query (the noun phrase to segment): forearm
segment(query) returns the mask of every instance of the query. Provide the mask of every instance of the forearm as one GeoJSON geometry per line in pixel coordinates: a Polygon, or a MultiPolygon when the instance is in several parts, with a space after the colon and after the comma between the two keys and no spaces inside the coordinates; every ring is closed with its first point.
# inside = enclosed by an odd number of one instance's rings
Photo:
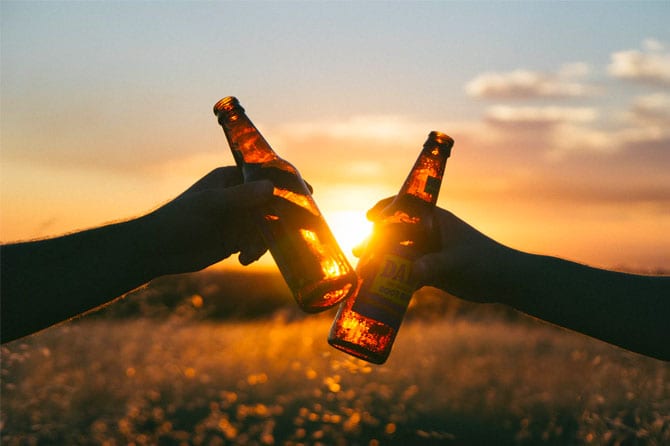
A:
{"type": "Polygon", "coordinates": [[[670,360],[670,277],[658,277],[629,274],[602,270],[551,257],[517,253],[515,261],[511,263],[515,278],[509,282],[519,284],[510,290],[509,303],[518,310],[539,318],[642,354],[665,360],[670,360]]]}
{"type": "Polygon", "coordinates": [[[145,283],[160,274],[156,261],[157,248],[149,226],[144,218],[141,218],[52,239],[3,246],[1,253],[2,343],[34,332],[97,307],[145,283]]]}

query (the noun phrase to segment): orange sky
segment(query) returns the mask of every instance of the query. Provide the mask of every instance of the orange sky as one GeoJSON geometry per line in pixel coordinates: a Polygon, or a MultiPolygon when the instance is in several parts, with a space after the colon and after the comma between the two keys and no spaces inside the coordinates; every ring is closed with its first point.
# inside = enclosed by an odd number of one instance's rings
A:
{"type": "Polygon", "coordinates": [[[601,266],[637,269],[670,268],[670,174],[670,57],[669,8],[662,3],[494,4],[484,9],[461,3],[298,4],[198,4],[95,4],[2,2],[0,201],[0,241],[5,242],[49,236],[140,215],[174,197],[214,167],[233,163],[223,134],[210,110],[221,96],[236,95],[253,120],[280,155],[293,162],[314,187],[316,199],[346,251],[366,230],[364,214],[377,200],[397,192],[430,130],[444,131],[456,140],[438,203],[506,245],[601,266]]]}

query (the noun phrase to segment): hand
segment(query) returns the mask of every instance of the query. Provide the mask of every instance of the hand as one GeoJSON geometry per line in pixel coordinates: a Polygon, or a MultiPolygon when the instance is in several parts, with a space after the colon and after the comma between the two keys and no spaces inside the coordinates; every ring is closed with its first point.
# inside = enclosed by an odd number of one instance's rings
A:
{"type": "Polygon", "coordinates": [[[235,167],[222,167],[212,171],[172,201],[146,216],[144,220],[150,223],[159,242],[157,255],[163,274],[196,271],[239,252],[239,260],[241,264],[246,265],[258,259],[267,249],[256,227],[252,214],[257,207],[261,206],[272,197],[273,185],[268,181],[260,181],[243,184],[239,169],[235,167]]]}
{"type": "MultiPolygon", "coordinates": [[[[440,241],[439,251],[427,254],[414,261],[412,274],[419,284],[434,286],[461,298],[478,302],[498,302],[539,319],[588,335],[627,349],[666,361],[670,361],[670,345],[667,341],[670,315],[670,277],[637,275],[599,269],[554,257],[527,253],[509,248],[489,238],[446,210],[436,208],[433,214],[432,229],[440,241]]],[[[380,202],[368,212],[368,218],[375,222],[383,216],[389,199],[380,202]]]]}
{"type": "Polygon", "coordinates": [[[509,295],[507,291],[516,285],[511,279],[522,254],[495,241],[474,228],[448,211],[436,207],[434,214],[434,230],[438,232],[440,243],[440,251],[427,254],[414,261],[414,275],[420,284],[434,286],[462,299],[478,302],[500,302],[509,295]]]}
{"type": "MultiPolygon", "coordinates": [[[[512,285],[509,281],[509,269],[513,267],[520,253],[493,240],[458,218],[450,212],[437,207],[433,214],[432,226],[435,238],[440,241],[439,251],[427,254],[417,259],[413,266],[413,278],[421,285],[437,287],[455,296],[468,300],[479,302],[494,302],[507,295],[504,291],[512,285]]],[[[384,210],[395,197],[391,197],[380,201],[367,213],[367,218],[373,222],[379,220],[384,214],[384,210]]]]}

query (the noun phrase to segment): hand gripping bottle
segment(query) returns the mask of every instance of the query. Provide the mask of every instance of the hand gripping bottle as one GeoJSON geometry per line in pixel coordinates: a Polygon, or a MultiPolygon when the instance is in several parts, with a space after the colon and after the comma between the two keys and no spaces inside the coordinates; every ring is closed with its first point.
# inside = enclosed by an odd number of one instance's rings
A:
{"type": "Polygon", "coordinates": [[[358,263],[357,270],[361,283],[358,293],[342,303],[331,328],[328,342],[336,348],[373,363],[381,364],[386,361],[412,295],[418,285],[410,280],[413,261],[424,254],[439,249],[439,240],[431,239],[433,210],[436,204],[447,159],[450,155],[454,140],[445,134],[435,131],[430,133],[416,162],[395,199],[383,211],[381,220],[376,223],[371,236],[358,263]]]}
{"type": "Polygon", "coordinates": [[[356,290],[358,280],[355,272],[342,252],[317,206],[307,186],[297,169],[290,163],[278,156],[247,116],[239,101],[233,97],[227,97],[214,104],[214,112],[225,134],[237,165],[241,170],[245,182],[267,179],[274,183],[274,198],[256,217],[258,227],[277,265],[300,307],[307,313],[320,312],[335,305],[356,290]]]}

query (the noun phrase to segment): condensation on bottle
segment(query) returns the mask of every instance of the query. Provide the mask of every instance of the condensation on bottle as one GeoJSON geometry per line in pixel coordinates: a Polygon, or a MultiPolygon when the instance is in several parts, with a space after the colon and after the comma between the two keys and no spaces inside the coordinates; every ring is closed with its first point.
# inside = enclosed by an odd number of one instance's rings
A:
{"type": "Polygon", "coordinates": [[[354,292],[358,284],[357,275],[340,248],[318,207],[308,187],[295,167],[276,153],[247,116],[243,108],[235,97],[230,96],[222,99],[214,105],[214,113],[223,129],[236,163],[241,170],[245,182],[269,179],[274,185],[273,199],[256,216],[256,222],[271,254],[298,304],[305,312],[312,313],[323,311],[334,306],[354,292]]]}
{"type": "Polygon", "coordinates": [[[432,218],[447,161],[454,143],[453,139],[444,133],[433,131],[429,135],[418,158],[396,197],[381,213],[382,217],[375,225],[372,235],[365,248],[357,266],[357,272],[361,281],[359,291],[341,304],[330,331],[328,342],[336,348],[372,363],[383,364],[387,359],[412,295],[418,285],[411,280],[411,269],[414,260],[426,253],[439,250],[439,240],[434,239],[432,228],[432,218]]]}

